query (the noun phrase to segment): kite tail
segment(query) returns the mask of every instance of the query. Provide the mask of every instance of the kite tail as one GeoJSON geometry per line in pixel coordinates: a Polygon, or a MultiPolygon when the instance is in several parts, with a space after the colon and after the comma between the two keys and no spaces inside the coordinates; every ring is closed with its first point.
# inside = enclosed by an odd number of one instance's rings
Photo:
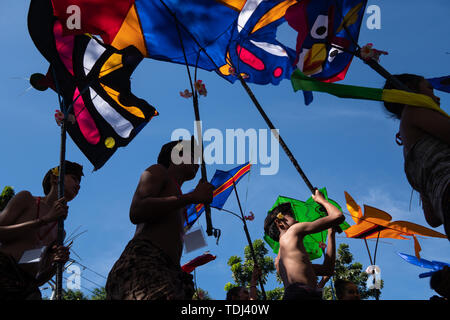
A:
{"type": "Polygon", "coordinates": [[[414,235],[413,234],[414,246],[415,252],[415,256],[419,259],[421,259],[419,253],[422,249],[418,241],[416,236],[414,235]]]}

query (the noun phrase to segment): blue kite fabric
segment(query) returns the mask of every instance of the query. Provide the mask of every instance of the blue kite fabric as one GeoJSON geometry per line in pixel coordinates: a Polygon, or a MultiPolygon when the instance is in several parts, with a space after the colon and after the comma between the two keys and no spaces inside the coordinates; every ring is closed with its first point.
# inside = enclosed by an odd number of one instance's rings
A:
{"type": "Polygon", "coordinates": [[[440,77],[427,79],[428,82],[432,85],[434,89],[445,92],[450,93],[450,76],[443,76],[445,77],[440,77]]]}
{"type": "Polygon", "coordinates": [[[433,260],[434,261],[431,261],[421,258],[420,259],[414,256],[409,255],[404,253],[400,253],[398,252],[397,254],[406,261],[412,264],[423,268],[430,269],[433,271],[419,274],[419,278],[423,278],[432,276],[432,274],[444,268],[444,266],[450,267],[449,263],[442,262],[433,260]]]}
{"type": "Polygon", "coordinates": [[[69,15],[66,11],[68,6],[75,4],[81,8],[81,29],[75,30],[65,29],[66,33],[89,33],[100,35],[105,43],[120,49],[130,45],[136,46],[144,56],[153,59],[183,64],[185,63],[185,53],[188,65],[215,72],[229,81],[234,82],[239,74],[248,82],[260,84],[278,84],[281,80],[290,78],[295,58],[295,51],[283,45],[276,39],[278,26],[285,22],[284,15],[288,7],[296,3],[296,0],[273,0],[269,1],[257,0],[116,0],[113,7],[110,0],[53,0],[55,14],[64,25],[69,15]]]}
{"type": "MultiPolygon", "coordinates": [[[[213,196],[213,200],[209,207],[218,209],[222,209],[226,201],[230,195],[234,188],[234,185],[238,183],[242,178],[244,176],[250,171],[251,165],[250,163],[246,163],[228,171],[216,170],[216,171],[210,183],[214,186],[213,196]]],[[[187,220],[184,225],[185,230],[188,230],[197,220],[204,211],[204,204],[193,204],[187,207],[186,211],[187,220]]]]}
{"type": "MultiPolygon", "coordinates": [[[[368,0],[303,0],[290,7],[286,12],[285,18],[290,26],[298,32],[296,47],[296,55],[295,66],[303,73],[317,80],[324,82],[334,82],[344,79],[354,55],[358,48],[357,43],[366,6],[368,0]]],[[[309,92],[305,98],[305,102],[312,102],[311,95],[309,92]]]]}

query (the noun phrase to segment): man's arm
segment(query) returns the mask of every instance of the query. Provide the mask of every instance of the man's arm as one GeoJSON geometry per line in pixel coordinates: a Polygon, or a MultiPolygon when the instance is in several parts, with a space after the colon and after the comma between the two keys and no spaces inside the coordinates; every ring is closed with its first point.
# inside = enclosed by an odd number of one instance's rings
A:
{"type": "Polygon", "coordinates": [[[160,165],[154,165],[147,170],[142,174],[136,191],[134,195],[130,209],[130,219],[133,224],[139,224],[145,222],[157,221],[169,213],[193,203],[211,203],[213,187],[208,183],[199,183],[193,192],[187,194],[161,197],[160,193],[168,181],[167,170],[160,165]]]}
{"type": "Polygon", "coordinates": [[[21,196],[19,198],[13,199],[9,202],[7,206],[0,216],[0,217],[5,225],[0,225],[0,242],[7,243],[27,235],[32,231],[37,229],[51,222],[56,221],[60,218],[66,218],[68,209],[64,197],[54,203],[50,211],[43,217],[16,224],[9,224],[18,219],[27,209],[30,204],[30,201],[34,201],[34,198],[29,193],[25,192],[19,195],[21,196]]]}
{"type": "Polygon", "coordinates": [[[252,276],[250,284],[249,300],[258,300],[257,289],[257,284],[261,275],[261,273],[260,269],[255,266],[252,273],[252,276]]]}
{"type": "Polygon", "coordinates": [[[168,181],[167,169],[159,165],[154,165],[142,173],[140,180],[132,201],[130,209],[130,219],[133,224],[137,224],[157,220],[173,210],[181,208],[190,203],[189,197],[185,195],[179,196],[160,197],[159,195],[168,181]]]}
{"type": "Polygon", "coordinates": [[[0,242],[6,243],[17,239],[28,233],[33,230],[37,229],[45,225],[44,221],[40,219],[33,220],[18,224],[9,226],[0,226],[0,242]]]}
{"type": "Polygon", "coordinates": [[[324,259],[323,264],[320,265],[316,264],[312,265],[316,275],[319,276],[332,276],[334,272],[336,255],[335,234],[334,228],[328,229],[327,250],[324,259]]]}
{"type": "Polygon", "coordinates": [[[41,262],[40,261],[39,271],[36,277],[36,282],[39,287],[49,281],[56,273],[57,269],[57,263],[61,263],[64,265],[69,259],[70,255],[70,251],[69,247],[50,245],[50,249],[45,253],[43,258],[41,262]]]}

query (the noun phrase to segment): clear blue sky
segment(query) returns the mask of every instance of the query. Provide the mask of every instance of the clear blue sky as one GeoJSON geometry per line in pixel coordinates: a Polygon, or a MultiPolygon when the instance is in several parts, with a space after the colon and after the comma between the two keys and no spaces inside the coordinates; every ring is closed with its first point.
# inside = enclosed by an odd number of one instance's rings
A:
{"type": "MultiPolygon", "coordinates": [[[[402,150],[394,142],[399,123],[389,118],[379,102],[345,100],[324,94],[316,94],[313,104],[304,107],[302,94],[293,92],[290,82],[286,80],[278,86],[250,86],[315,187],[326,186],[331,197],[340,203],[346,214],[344,192],[349,192],[360,205],[367,204],[391,213],[393,220],[404,220],[426,225],[420,206],[418,194],[414,191],[410,208],[411,188],[404,175],[402,150]]],[[[82,258],[72,257],[105,277],[133,234],[135,229],[128,219],[129,206],[141,172],[155,162],[161,145],[169,141],[173,129],[184,128],[194,132],[192,102],[180,97],[179,92],[189,87],[185,66],[145,59],[132,77],[133,92],[156,107],[161,115],[153,119],[128,147],[118,150],[102,169],[92,173],[93,168],[69,137],[67,145],[67,159],[83,164],[85,172],[79,195],[71,204],[66,229],[69,234],[78,227],[87,231],[76,240],[73,249],[82,258]]],[[[0,187],[11,184],[17,191],[28,190],[37,195],[42,195],[41,182],[45,172],[59,162],[59,130],[53,118],[54,111],[58,108],[56,95],[51,90],[43,93],[28,89],[27,77],[36,72],[46,73],[48,64],[34,46],[28,34],[26,21],[29,1],[20,0],[0,3],[1,54],[0,94],[2,98],[0,124],[1,149],[0,168],[0,187]]],[[[446,0],[423,1],[419,0],[401,1],[368,1],[381,7],[381,30],[368,30],[364,21],[359,40],[359,44],[373,43],[376,48],[387,51],[390,55],[382,57],[381,64],[392,73],[414,73],[429,77],[448,75],[450,63],[449,22],[450,3],[446,0]]],[[[225,134],[226,129],[267,129],[266,125],[239,83],[233,85],[214,74],[200,70],[198,78],[206,84],[209,96],[200,98],[200,110],[204,129],[215,128],[225,134]]],[[[248,224],[252,239],[262,238],[264,217],[279,194],[305,200],[311,193],[280,148],[280,169],[275,176],[259,176],[260,165],[254,165],[250,176],[239,182],[238,189],[246,212],[253,211],[257,218],[248,224]]],[[[218,246],[213,238],[208,237],[208,247],[182,256],[182,264],[207,250],[218,256],[216,260],[197,269],[197,286],[207,290],[214,299],[225,299],[224,285],[233,279],[227,261],[231,255],[242,255],[246,240],[240,222],[229,214],[213,211],[213,225],[223,231],[218,246]]],[[[427,299],[435,293],[429,287],[429,280],[417,278],[422,270],[403,261],[395,252],[414,254],[413,240],[382,239],[379,245],[377,259],[385,285],[380,299],[404,300],[427,299]]],[[[385,80],[356,58],[342,83],[376,87],[381,87],[385,80]]],[[[420,239],[422,258],[450,262],[450,245],[446,239],[420,239]]],[[[343,234],[337,236],[337,244],[348,243],[356,261],[366,267],[370,264],[363,240],[346,239],[343,234]]],[[[87,269],[82,271],[82,287],[86,294],[98,285],[105,285],[105,279],[87,269]]],[[[285,23],[279,32],[279,39],[293,47],[296,35],[285,23]]],[[[217,169],[230,170],[234,165],[212,165],[207,168],[209,178],[217,169]]],[[[443,108],[450,114],[448,94],[438,92],[443,108]]],[[[239,206],[232,195],[224,208],[237,212],[239,206]]],[[[274,274],[266,287],[268,291],[277,286],[274,274]]],[[[182,188],[186,193],[194,186],[199,177],[187,184],[182,188]]],[[[200,223],[205,231],[205,221],[202,216],[200,223]]],[[[375,242],[369,241],[372,251],[375,242]]],[[[444,232],[440,226],[437,231],[444,232]]]]}

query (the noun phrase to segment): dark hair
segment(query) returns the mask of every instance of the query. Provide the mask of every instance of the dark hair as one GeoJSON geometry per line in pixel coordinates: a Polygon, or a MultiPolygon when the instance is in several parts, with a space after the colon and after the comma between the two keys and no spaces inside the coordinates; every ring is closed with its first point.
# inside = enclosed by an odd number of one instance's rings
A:
{"type": "MultiPolygon", "coordinates": [[[[65,174],[68,175],[68,174],[77,176],[77,177],[81,183],[81,177],[84,176],[83,172],[83,168],[80,164],[66,160],[65,161],[65,174]]],[[[43,180],[42,183],[44,194],[46,195],[50,192],[51,188],[51,177],[53,174],[52,170],[58,169],[58,176],[60,171],[59,169],[59,165],[47,171],[46,175],[45,175],[43,180]]]]}
{"type": "Polygon", "coordinates": [[[239,297],[240,292],[242,288],[241,286],[237,286],[228,290],[226,297],[226,300],[233,300],[233,297],[239,297]]]}
{"type": "MultiPolygon", "coordinates": [[[[420,93],[420,84],[425,78],[421,76],[412,74],[401,74],[393,76],[405,85],[415,93],[420,93]]],[[[393,117],[397,119],[401,119],[401,116],[404,106],[403,104],[387,102],[384,102],[384,106],[391,115],[393,117]]],[[[393,81],[387,80],[383,89],[397,89],[393,81]]]]}
{"type": "MultiPolygon", "coordinates": [[[[174,147],[181,143],[186,142],[185,140],[180,140],[176,141],[172,141],[163,145],[160,152],[158,156],[157,163],[162,165],[167,168],[169,168],[170,164],[174,164],[173,163],[171,159],[172,151],[174,147]]],[[[195,140],[193,136],[191,139],[191,152],[194,153],[194,144],[195,140]]],[[[181,149],[180,152],[180,158],[183,154],[183,149],[181,149]]]]}
{"type": "Polygon", "coordinates": [[[448,284],[448,283],[443,285],[444,282],[450,280],[450,278],[448,275],[450,272],[450,268],[446,267],[446,269],[444,266],[444,268],[433,273],[430,280],[430,288],[432,289],[442,296],[446,298],[449,298],[450,294],[449,290],[450,286],[448,284]],[[446,277],[445,272],[447,272],[447,276],[446,277]]]}
{"type": "Polygon", "coordinates": [[[157,160],[157,163],[162,165],[167,168],[169,168],[170,164],[172,163],[171,159],[171,155],[172,149],[181,141],[171,141],[171,142],[164,144],[162,147],[157,160]]]}
{"type": "Polygon", "coordinates": [[[291,203],[287,202],[278,205],[270,211],[265,219],[264,224],[264,230],[267,235],[271,238],[276,241],[280,241],[279,240],[280,233],[278,228],[274,222],[276,218],[279,213],[289,213],[293,214],[291,203]]]}
{"type": "Polygon", "coordinates": [[[335,290],[336,292],[336,296],[339,300],[343,298],[345,291],[345,287],[349,284],[353,284],[352,282],[347,280],[341,279],[337,279],[334,283],[335,290]]]}

